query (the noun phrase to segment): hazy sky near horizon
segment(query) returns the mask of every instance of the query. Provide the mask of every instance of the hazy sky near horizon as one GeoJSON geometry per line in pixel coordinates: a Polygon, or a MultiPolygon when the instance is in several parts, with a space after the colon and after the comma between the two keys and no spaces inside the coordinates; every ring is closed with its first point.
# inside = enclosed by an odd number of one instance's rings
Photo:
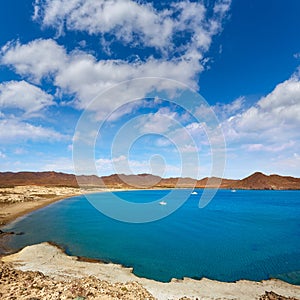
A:
{"type": "MultiPolygon", "coordinates": [[[[216,114],[226,142],[226,165],[224,176],[228,178],[242,178],[256,171],[300,177],[300,0],[279,1],[243,0],[178,0],[167,1],[101,0],[11,0],[1,2],[0,17],[0,171],[15,171],[28,170],[35,171],[52,170],[73,173],[72,149],[77,122],[94,97],[121,82],[141,77],[160,77],[175,80],[188,86],[200,93],[216,114]]],[[[142,101],[139,107],[132,105],[121,106],[126,102],[118,95],[113,98],[99,100],[91,115],[98,122],[104,120],[110,111],[117,108],[115,115],[105,121],[105,131],[96,142],[95,160],[99,176],[115,173],[112,163],[128,162],[133,173],[153,172],[163,176],[181,176],[181,169],[178,151],[187,155],[199,154],[200,166],[190,165],[192,175],[197,168],[199,178],[210,175],[210,149],[203,135],[203,128],[190,116],[179,108],[162,101],[142,101]],[[111,153],[111,141],[129,119],[136,116],[140,138],[131,145],[130,153],[111,153]],[[195,144],[185,141],[182,128],[193,136],[195,144]],[[174,121],[181,123],[181,129],[175,132],[174,121]],[[158,167],[165,163],[165,169],[162,175],[158,167]],[[172,143],[165,138],[171,134],[173,138],[172,143]],[[152,157],[152,169],[148,163],[152,157]]],[[[146,96],[149,86],[145,83],[139,87],[146,96]]],[[[161,91],[168,90],[167,86],[160,86],[161,91]]]]}

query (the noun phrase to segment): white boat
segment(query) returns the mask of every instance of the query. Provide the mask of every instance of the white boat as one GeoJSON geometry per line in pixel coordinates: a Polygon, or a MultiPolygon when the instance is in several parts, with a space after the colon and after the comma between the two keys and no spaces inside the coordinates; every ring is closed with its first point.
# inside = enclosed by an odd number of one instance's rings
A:
{"type": "Polygon", "coordinates": [[[199,194],[195,191],[194,191],[190,194],[195,195],[199,194]]]}
{"type": "Polygon", "coordinates": [[[164,201],[162,201],[158,203],[161,205],[166,205],[168,203],[164,201]]]}
{"type": "Polygon", "coordinates": [[[236,192],[236,190],[234,189],[232,190],[230,191],[232,192],[236,192]]]}

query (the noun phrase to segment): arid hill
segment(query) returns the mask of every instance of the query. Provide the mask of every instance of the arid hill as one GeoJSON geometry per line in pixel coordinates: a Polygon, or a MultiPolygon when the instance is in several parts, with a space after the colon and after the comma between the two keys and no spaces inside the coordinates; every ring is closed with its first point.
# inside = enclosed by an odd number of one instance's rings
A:
{"type": "Polygon", "coordinates": [[[287,176],[274,175],[266,175],[260,172],[257,172],[241,180],[236,181],[230,184],[229,183],[229,188],[238,189],[248,189],[267,190],[271,190],[300,189],[300,178],[296,178],[287,176]]]}
{"type": "Polygon", "coordinates": [[[70,186],[74,187],[78,185],[77,184],[75,176],[71,174],[60,173],[56,172],[19,172],[15,173],[11,172],[0,172],[0,186],[5,187],[9,186],[30,185],[36,185],[59,186],[70,186]]]}
{"type": "Polygon", "coordinates": [[[119,174],[115,174],[108,176],[99,177],[95,175],[82,175],[77,177],[73,174],[67,174],[50,171],[48,172],[0,172],[0,187],[4,187],[26,185],[57,186],[78,187],[78,182],[82,186],[86,186],[120,188],[148,188],[157,187],[155,188],[192,187],[202,188],[206,187],[215,188],[221,183],[220,187],[226,189],[246,189],[269,190],[300,189],[300,178],[296,178],[287,176],[273,175],[267,175],[257,172],[243,179],[239,180],[214,178],[204,178],[200,180],[196,180],[191,178],[163,178],[149,174],[129,175],[119,174]]]}

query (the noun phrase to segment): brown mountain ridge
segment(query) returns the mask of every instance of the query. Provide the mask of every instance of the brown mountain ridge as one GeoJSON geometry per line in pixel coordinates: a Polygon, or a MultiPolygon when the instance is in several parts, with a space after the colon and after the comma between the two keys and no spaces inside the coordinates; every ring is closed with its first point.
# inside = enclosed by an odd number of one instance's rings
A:
{"type": "Polygon", "coordinates": [[[56,186],[78,187],[79,182],[81,186],[96,187],[123,188],[156,188],[193,187],[202,188],[206,187],[215,188],[221,180],[220,188],[227,189],[244,189],[267,190],[300,190],[300,178],[296,178],[288,176],[272,175],[266,175],[260,172],[257,172],[241,180],[213,178],[204,178],[200,180],[196,180],[191,178],[162,178],[158,176],[147,174],[132,175],[116,174],[99,177],[95,175],[82,175],[77,177],[73,174],[69,174],[51,171],[45,172],[0,172],[0,187],[27,185],[56,186]]]}

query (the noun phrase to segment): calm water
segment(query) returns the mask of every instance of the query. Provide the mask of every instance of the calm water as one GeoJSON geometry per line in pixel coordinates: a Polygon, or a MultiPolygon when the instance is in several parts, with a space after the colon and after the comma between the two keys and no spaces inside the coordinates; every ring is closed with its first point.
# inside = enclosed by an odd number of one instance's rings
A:
{"type": "MultiPolygon", "coordinates": [[[[20,220],[7,226],[5,230],[22,231],[25,235],[13,236],[9,243],[10,248],[18,249],[28,245],[48,241],[52,241],[66,248],[68,254],[97,258],[133,267],[136,275],[162,281],[168,281],[172,278],[192,277],[199,278],[204,277],[224,281],[233,281],[241,279],[260,280],[275,277],[296,284],[300,284],[300,191],[238,191],[234,193],[227,190],[219,190],[213,201],[203,209],[198,208],[198,196],[191,195],[190,199],[177,211],[163,220],[145,224],[128,224],[113,220],[101,214],[83,197],[76,197],[61,201],[32,213],[20,220]]],[[[142,191],[118,192],[125,200],[138,202],[155,200],[160,196],[169,193],[165,191],[142,191]]],[[[105,194],[98,194],[100,199],[105,194]]]]}

